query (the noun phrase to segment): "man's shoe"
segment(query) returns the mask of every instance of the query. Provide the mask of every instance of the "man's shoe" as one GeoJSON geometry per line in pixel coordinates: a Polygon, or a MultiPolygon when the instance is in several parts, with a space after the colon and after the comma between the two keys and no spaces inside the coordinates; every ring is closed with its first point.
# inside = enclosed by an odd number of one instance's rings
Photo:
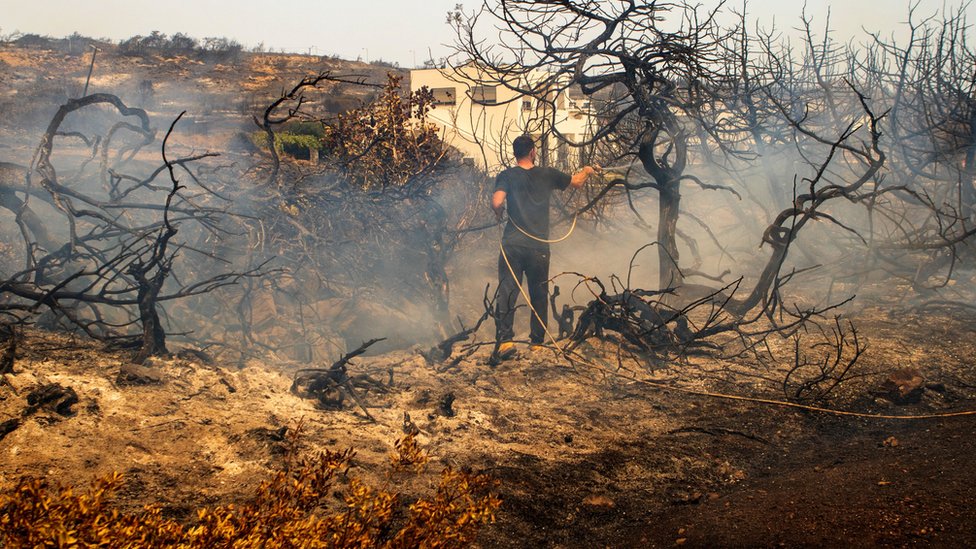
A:
{"type": "Polygon", "coordinates": [[[493,352],[489,358],[488,363],[491,366],[496,366],[503,361],[508,360],[514,357],[516,353],[515,344],[510,341],[506,341],[499,344],[497,349],[493,352]]]}
{"type": "Polygon", "coordinates": [[[498,348],[497,352],[497,356],[499,360],[506,360],[510,359],[514,357],[516,353],[516,347],[514,342],[510,341],[506,341],[501,343],[498,348]]]}

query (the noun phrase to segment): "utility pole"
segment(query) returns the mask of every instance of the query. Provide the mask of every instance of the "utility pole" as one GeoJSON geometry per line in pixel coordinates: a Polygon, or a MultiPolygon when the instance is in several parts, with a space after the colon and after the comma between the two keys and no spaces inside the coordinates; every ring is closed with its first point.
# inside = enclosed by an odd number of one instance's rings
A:
{"type": "Polygon", "coordinates": [[[83,97],[87,96],[87,92],[92,74],[96,55],[99,50],[94,44],[90,45],[92,49],[92,55],[91,62],[82,96],[83,97]]]}

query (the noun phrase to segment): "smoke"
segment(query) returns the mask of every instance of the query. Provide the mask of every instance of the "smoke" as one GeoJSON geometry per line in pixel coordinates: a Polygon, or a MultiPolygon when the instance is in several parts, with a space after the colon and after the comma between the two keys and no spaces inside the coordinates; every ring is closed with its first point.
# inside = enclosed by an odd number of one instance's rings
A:
{"type": "MultiPolygon", "coordinates": [[[[422,196],[390,198],[367,192],[321,192],[336,187],[336,179],[314,163],[289,161],[280,183],[267,185],[266,158],[244,137],[255,128],[250,117],[270,102],[297,66],[250,68],[188,63],[187,59],[158,59],[158,66],[148,66],[145,58],[125,58],[104,53],[89,92],[111,91],[129,105],[147,108],[157,129],[157,142],[129,157],[140,136],[123,128],[116,130],[107,154],[75,137],[60,137],[56,144],[55,167],[73,188],[100,201],[113,201],[110,172],[144,178],[161,164],[158,147],[162,132],[180,111],[187,110],[167,149],[172,159],[217,151],[219,155],[195,161],[178,174],[187,187],[180,196],[197,206],[227,211],[216,225],[180,219],[180,247],[167,288],[230,271],[243,272],[270,261],[268,277],[165,304],[164,321],[175,339],[242,359],[265,354],[284,360],[325,362],[371,338],[389,338],[373,351],[429,344],[475,321],[483,311],[485,288],[497,286],[500,227],[493,227],[487,201],[492,181],[459,165],[418,184],[433,190],[422,196]]],[[[764,157],[732,160],[697,154],[684,171],[719,189],[706,189],[691,181],[682,183],[677,259],[689,282],[719,288],[743,276],[745,290],[752,286],[772,253],[762,234],[780,213],[806,192],[826,165],[819,187],[849,182],[865,169],[856,157],[842,151],[830,160],[830,143],[796,140],[770,144],[764,157]]],[[[801,229],[780,272],[791,276],[784,299],[823,305],[860,292],[866,283],[882,275],[902,282],[922,265],[935,264],[928,276],[933,283],[948,272],[936,252],[895,252],[895,245],[940,219],[928,203],[893,192],[869,203],[840,199],[821,205],[816,219],[801,229]]],[[[610,288],[658,289],[657,251],[652,247],[634,253],[656,240],[658,196],[651,188],[631,192],[612,191],[598,220],[585,214],[568,240],[552,245],[551,275],[560,289],[560,304],[583,305],[593,297],[575,273],[599,278],[610,288]]],[[[11,123],[0,128],[0,160],[28,165],[40,135],[57,106],[76,94],[87,68],[81,55],[61,59],[44,53],[43,60],[65,75],[27,93],[39,80],[26,75],[39,67],[19,68],[14,92],[2,97],[0,110],[11,123]]],[[[95,108],[69,118],[63,130],[89,136],[108,136],[118,120],[95,108]]],[[[8,210],[1,210],[3,276],[24,260],[20,232],[8,210]]],[[[46,221],[54,239],[68,240],[68,221],[49,203],[32,199],[31,206],[46,221]]],[[[126,196],[127,201],[159,204],[166,185],[165,175],[126,196]]],[[[870,188],[909,186],[911,178],[891,163],[870,188]]],[[[119,212],[135,225],[159,221],[153,212],[119,212]]],[[[942,195],[929,201],[938,207],[952,200],[951,183],[930,187],[942,195]]],[[[871,139],[863,125],[847,142],[858,148],[871,139]]],[[[559,210],[573,212],[578,205],[568,190],[554,199],[568,202],[559,210]]],[[[818,122],[825,138],[837,137],[844,127],[818,122]]],[[[317,95],[317,102],[335,101],[334,88],[317,95]]],[[[558,237],[570,229],[567,218],[551,230],[558,237]]],[[[522,311],[517,326],[522,334],[527,330],[527,313],[522,311]]],[[[8,67],[22,59],[3,49],[8,67]]],[[[899,142],[885,141],[886,150],[897,151],[899,142]]],[[[491,338],[490,324],[478,337],[491,338]]],[[[630,177],[645,177],[638,166],[630,177]]]]}

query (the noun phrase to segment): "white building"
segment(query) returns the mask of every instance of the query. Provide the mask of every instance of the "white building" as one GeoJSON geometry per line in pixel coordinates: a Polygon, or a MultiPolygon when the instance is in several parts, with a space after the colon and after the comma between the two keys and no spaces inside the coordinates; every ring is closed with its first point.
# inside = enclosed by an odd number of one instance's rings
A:
{"type": "Polygon", "coordinates": [[[491,174],[513,163],[511,144],[515,137],[527,133],[533,136],[540,153],[540,164],[572,169],[578,167],[573,155],[576,150],[565,141],[578,142],[592,134],[595,123],[587,101],[571,99],[564,90],[558,96],[546,102],[522,95],[503,85],[489,83],[492,79],[471,64],[456,68],[411,70],[410,85],[412,93],[426,86],[433,92],[435,106],[428,115],[430,120],[439,127],[443,139],[491,174]],[[554,139],[552,125],[566,140],[554,139]],[[551,105],[555,105],[555,117],[551,105]]]}

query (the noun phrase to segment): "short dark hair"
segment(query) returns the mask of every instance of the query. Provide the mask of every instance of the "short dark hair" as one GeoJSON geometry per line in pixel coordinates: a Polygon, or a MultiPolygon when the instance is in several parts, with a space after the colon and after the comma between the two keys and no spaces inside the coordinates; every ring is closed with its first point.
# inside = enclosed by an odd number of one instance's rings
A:
{"type": "Polygon", "coordinates": [[[536,147],[531,136],[527,134],[523,134],[513,140],[513,152],[516,159],[521,159],[526,157],[536,147]]]}

